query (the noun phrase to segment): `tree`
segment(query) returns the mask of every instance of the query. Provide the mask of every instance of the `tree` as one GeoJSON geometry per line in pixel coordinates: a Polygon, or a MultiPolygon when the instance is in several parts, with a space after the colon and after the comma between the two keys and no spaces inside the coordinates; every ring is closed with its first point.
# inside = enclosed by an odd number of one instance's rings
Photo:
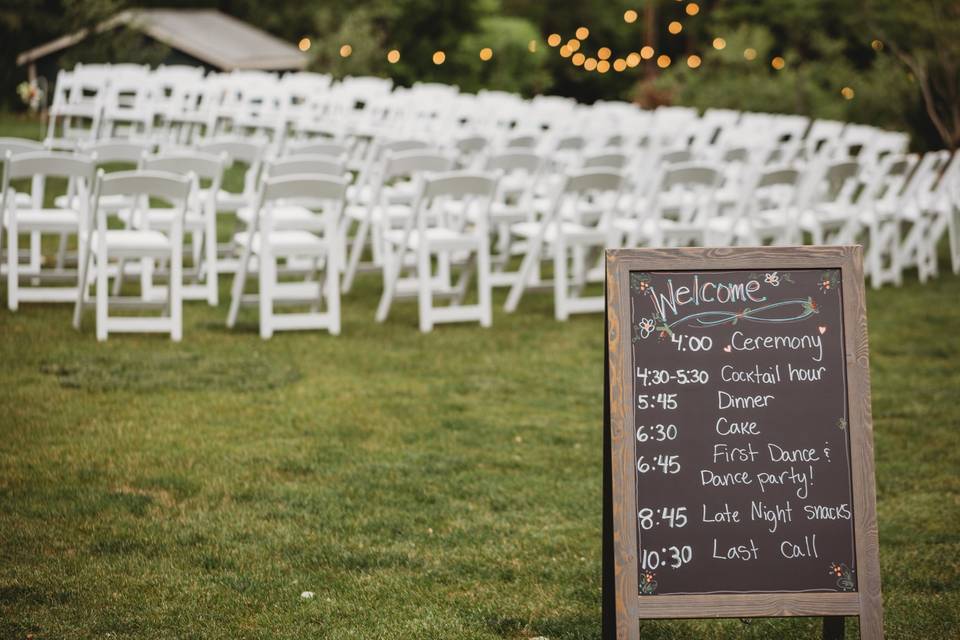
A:
{"type": "Polygon", "coordinates": [[[960,145],[960,5],[954,0],[918,0],[906,3],[895,0],[866,0],[865,5],[866,22],[877,36],[876,49],[888,49],[911,75],[921,94],[926,113],[945,145],[953,151],[960,145]]]}

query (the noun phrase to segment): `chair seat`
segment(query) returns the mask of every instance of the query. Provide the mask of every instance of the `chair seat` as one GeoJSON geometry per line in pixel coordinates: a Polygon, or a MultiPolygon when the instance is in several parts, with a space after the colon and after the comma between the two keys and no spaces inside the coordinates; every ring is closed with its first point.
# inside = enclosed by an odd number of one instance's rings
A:
{"type": "Polygon", "coordinates": [[[79,228],[80,216],[76,210],[55,208],[56,209],[16,209],[16,220],[19,231],[47,231],[51,232],[62,231],[75,231],[79,228]]]}
{"type": "MultiPolygon", "coordinates": [[[[272,231],[269,236],[271,252],[275,255],[321,255],[327,252],[327,244],[323,239],[308,231],[298,230],[272,231]]],[[[253,234],[251,250],[258,255],[262,250],[262,235],[258,232],[253,234]]],[[[245,246],[250,240],[250,233],[242,232],[234,235],[234,242],[239,246],[245,246]]]]}
{"type": "MultiPolygon", "coordinates": [[[[475,236],[445,228],[432,228],[425,231],[425,237],[428,247],[433,248],[456,249],[464,249],[476,247],[479,241],[475,236]]],[[[402,245],[404,241],[404,230],[392,230],[385,233],[384,237],[387,242],[394,245],[402,245]]],[[[412,250],[417,250],[422,242],[420,231],[411,231],[407,240],[407,246],[412,250]]]]}
{"type": "MultiPolygon", "coordinates": [[[[105,235],[106,239],[106,249],[108,254],[165,254],[170,252],[171,248],[170,239],[163,233],[156,230],[107,230],[105,235]]],[[[95,232],[91,236],[90,248],[94,253],[98,253],[100,249],[99,244],[99,234],[95,232]]]]}

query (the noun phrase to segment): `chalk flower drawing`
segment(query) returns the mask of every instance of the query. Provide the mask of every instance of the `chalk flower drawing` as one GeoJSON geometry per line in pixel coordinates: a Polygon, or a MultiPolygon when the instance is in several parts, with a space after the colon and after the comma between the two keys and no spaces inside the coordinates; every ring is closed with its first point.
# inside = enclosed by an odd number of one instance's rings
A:
{"type": "Polygon", "coordinates": [[[847,422],[845,418],[840,418],[836,421],[836,425],[839,429],[844,430],[845,430],[847,425],[847,422]]]}
{"type": "Polygon", "coordinates": [[[655,578],[655,572],[647,570],[642,572],[640,575],[640,582],[639,589],[641,595],[655,595],[658,584],[655,578]]]}
{"type": "Polygon", "coordinates": [[[777,272],[774,272],[765,274],[764,281],[768,284],[775,287],[779,286],[780,282],[780,278],[777,272]]]}
{"type": "Polygon", "coordinates": [[[837,587],[840,591],[853,591],[855,585],[853,578],[855,571],[851,569],[844,563],[838,563],[834,562],[830,566],[829,574],[835,576],[837,579],[836,583],[837,587]]]}
{"type": "Polygon", "coordinates": [[[839,274],[837,270],[827,270],[822,273],[819,283],[819,287],[821,291],[825,292],[838,289],[840,282],[839,274]]]}

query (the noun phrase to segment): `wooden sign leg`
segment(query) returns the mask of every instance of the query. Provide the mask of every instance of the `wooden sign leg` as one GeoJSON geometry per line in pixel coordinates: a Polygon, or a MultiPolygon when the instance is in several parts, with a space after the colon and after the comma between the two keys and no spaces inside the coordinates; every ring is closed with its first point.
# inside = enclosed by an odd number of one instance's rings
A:
{"type": "Polygon", "coordinates": [[[603,492],[602,541],[602,626],[601,637],[605,640],[616,639],[616,617],[614,565],[612,483],[611,435],[610,429],[609,350],[607,346],[605,353],[603,443],[603,492]]]}
{"type": "Polygon", "coordinates": [[[823,640],[843,640],[845,634],[844,617],[840,616],[829,616],[823,618],[823,640]]]}

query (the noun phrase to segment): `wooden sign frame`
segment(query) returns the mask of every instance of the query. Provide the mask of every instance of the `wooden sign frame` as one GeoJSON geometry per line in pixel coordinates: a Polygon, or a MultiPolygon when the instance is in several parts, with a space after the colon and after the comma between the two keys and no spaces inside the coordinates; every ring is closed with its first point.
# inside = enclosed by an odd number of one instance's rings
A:
{"type": "Polygon", "coordinates": [[[620,640],[639,640],[639,619],[810,616],[826,616],[824,628],[837,633],[838,616],[859,616],[861,638],[872,640],[883,638],[882,604],[876,508],[866,306],[861,246],[807,246],[797,247],[635,249],[607,250],[606,255],[606,328],[605,407],[603,636],[620,640]],[[629,278],[630,272],[812,269],[839,269],[841,273],[850,450],[858,588],[856,592],[687,595],[639,595],[637,546],[636,483],[629,278]]]}

